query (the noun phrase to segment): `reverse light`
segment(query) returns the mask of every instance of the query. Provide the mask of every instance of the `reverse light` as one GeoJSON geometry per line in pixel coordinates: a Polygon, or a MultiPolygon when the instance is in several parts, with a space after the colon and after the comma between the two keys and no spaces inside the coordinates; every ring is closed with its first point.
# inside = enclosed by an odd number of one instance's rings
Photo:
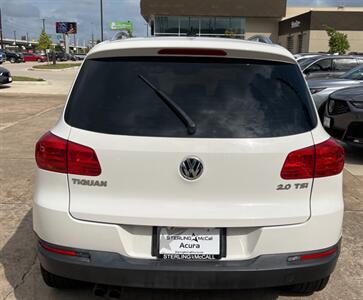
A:
{"type": "Polygon", "coordinates": [[[315,94],[320,92],[326,89],[326,87],[320,87],[316,88],[310,88],[310,90],[311,94],[315,94]]]}
{"type": "Polygon", "coordinates": [[[329,139],[322,143],[312,146],[291,152],[287,157],[281,171],[281,178],[288,180],[316,178],[324,177],[336,175],[341,173],[344,167],[344,157],[345,153],[343,147],[338,144],[332,139],[329,139]]]}
{"type": "Polygon", "coordinates": [[[101,174],[101,168],[96,154],[94,150],[88,147],[66,140],[55,135],[50,132],[48,132],[40,138],[36,145],[35,156],[36,162],[39,168],[44,170],[62,173],[90,176],[97,176],[101,174]]]}
{"type": "Polygon", "coordinates": [[[209,49],[189,48],[169,48],[167,49],[162,49],[158,51],[158,54],[163,55],[172,55],[191,56],[226,56],[227,54],[224,50],[214,49],[209,49]]]}

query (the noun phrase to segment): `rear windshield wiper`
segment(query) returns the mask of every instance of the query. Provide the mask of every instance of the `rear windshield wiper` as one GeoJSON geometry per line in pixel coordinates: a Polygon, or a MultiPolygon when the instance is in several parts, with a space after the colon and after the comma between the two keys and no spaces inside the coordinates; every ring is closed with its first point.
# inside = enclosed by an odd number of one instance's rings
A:
{"type": "Polygon", "coordinates": [[[188,134],[193,135],[196,131],[196,125],[194,121],[187,115],[185,111],[181,108],[169,97],[161,90],[159,89],[144,77],[138,73],[138,77],[146,84],[152,89],[153,89],[156,94],[175,114],[183,123],[187,128],[188,132],[188,134]]]}

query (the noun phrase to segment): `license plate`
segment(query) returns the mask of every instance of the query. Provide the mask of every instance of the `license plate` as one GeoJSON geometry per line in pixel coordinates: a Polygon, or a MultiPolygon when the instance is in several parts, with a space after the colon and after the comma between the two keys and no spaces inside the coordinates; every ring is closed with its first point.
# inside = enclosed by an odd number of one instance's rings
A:
{"type": "Polygon", "coordinates": [[[157,229],[156,239],[157,237],[157,256],[163,259],[176,260],[213,260],[221,258],[225,251],[225,234],[223,230],[214,228],[179,228],[163,227],[157,229]]]}
{"type": "Polygon", "coordinates": [[[327,117],[324,117],[323,122],[324,127],[329,128],[331,127],[331,118],[327,117]]]}
{"type": "Polygon", "coordinates": [[[9,82],[12,82],[12,77],[10,77],[8,78],[9,82]]]}

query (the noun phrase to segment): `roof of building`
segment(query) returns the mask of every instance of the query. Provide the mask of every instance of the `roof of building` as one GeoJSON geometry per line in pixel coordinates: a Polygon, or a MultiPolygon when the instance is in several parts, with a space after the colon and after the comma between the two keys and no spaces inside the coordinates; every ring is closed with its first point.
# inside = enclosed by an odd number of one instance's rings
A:
{"type": "Polygon", "coordinates": [[[194,37],[154,37],[150,38],[135,38],[112,41],[107,41],[99,44],[90,51],[88,58],[112,57],[123,56],[157,56],[160,49],[171,49],[175,48],[190,49],[206,49],[223,50],[227,53],[226,57],[235,58],[257,59],[262,60],[279,61],[289,63],[296,63],[292,54],[284,48],[278,45],[234,39],[220,38],[194,37]]]}
{"type": "Polygon", "coordinates": [[[363,10],[359,11],[359,10],[350,11],[346,10],[336,10],[332,11],[316,10],[312,10],[304,13],[284,20],[280,22],[279,27],[279,35],[282,35],[311,30],[326,30],[327,27],[331,27],[337,30],[346,31],[363,31],[363,10]]]}
{"type": "Polygon", "coordinates": [[[288,6],[286,10],[286,15],[284,19],[288,19],[308,12],[313,11],[319,11],[332,12],[336,11],[343,12],[363,12],[363,6],[361,7],[336,7],[338,6],[332,7],[302,7],[288,6]]]}
{"type": "Polygon", "coordinates": [[[278,18],[284,17],[286,12],[286,4],[287,0],[274,0],[272,1],[260,0],[197,0],[199,1],[192,0],[167,0],[140,0],[141,13],[147,22],[151,17],[156,15],[177,16],[224,16],[231,17],[235,16],[240,17],[255,17],[278,18]]]}

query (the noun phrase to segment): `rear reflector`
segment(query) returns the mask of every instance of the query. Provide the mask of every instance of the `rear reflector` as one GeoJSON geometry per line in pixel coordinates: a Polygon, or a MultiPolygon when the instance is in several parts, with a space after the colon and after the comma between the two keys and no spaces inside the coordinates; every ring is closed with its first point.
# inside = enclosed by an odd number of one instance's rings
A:
{"type": "Polygon", "coordinates": [[[332,139],[330,139],[322,143],[306,148],[294,151],[288,155],[281,171],[281,178],[288,180],[299,179],[318,178],[336,175],[341,173],[344,167],[344,149],[332,139]]]}
{"type": "Polygon", "coordinates": [[[216,49],[208,49],[178,48],[172,48],[168,49],[162,49],[157,52],[161,55],[173,55],[192,56],[226,56],[227,54],[225,51],[216,49]]]}
{"type": "Polygon", "coordinates": [[[319,252],[302,255],[297,255],[288,257],[287,261],[290,262],[294,262],[305,261],[309,260],[318,259],[330,256],[337,252],[337,248],[333,248],[323,252],[319,252]]]}
{"type": "Polygon", "coordinates": [[[63,255],[72,256],[78,256],[77,252],[70,250],[61,249],[53,247],[50,246],[42,242],[40,242],[40,246],[49,252],[50,252],[63,255]]]}
{"type": "Polygon", "coordinates": [[[94,150],[88,147],[69,141],[54,135],[52,133],[48,132],[40,138],[36,145],[35,156],[38,167],[45,170],[62,173],[91,176],[97,176],[101,174],[101,168],[96,154],[94,150]]]}
{"type": "Polygon", "coordinates": [[[314,259],[317,259],[329,256],[335,253],[337,250],[338,249],[334,248],[327,251],[316,253],[315,253],[304,255],[301,256],[300,259],[302,261],[314,259]]]}

